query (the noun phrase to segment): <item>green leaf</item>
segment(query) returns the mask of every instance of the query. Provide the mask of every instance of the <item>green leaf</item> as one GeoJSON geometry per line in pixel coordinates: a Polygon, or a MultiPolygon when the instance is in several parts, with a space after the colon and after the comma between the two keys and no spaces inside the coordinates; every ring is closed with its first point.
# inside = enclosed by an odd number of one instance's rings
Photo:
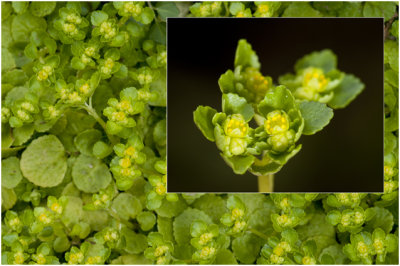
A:
{"type": "Polygon", "coordinates": [[[112,205],[112,209],[123,219],[128,220],[131,218],[133,219],[141,212],[143,208],[141,203],[139,199],[131,194],[127,193],[120,193],[113,201],[112,205]]]}
{"type": "Polygon", "coordinates": [[[335,227],[326,221],[326,214],[321,212],[315,212],[311,217],[308,223],[304,225],[296,227],[296,230],[298,234],[300,239],[304,241],[313,240],[317,243],[317,253],[320,254],[321,250],[327,247],[336,243],[335,236],[336,235],[335,231],[335,227]]]}
{"type": "Polygon", "coordinates": [[[238,263],[234,255],[230,250],[226,249],[221,249],[223,250],[219,250],[216,256],[215,262],[213,263],[217,264],[230,265],[234,265],[238,264],[238,263]]]}
{"type": "Polygon", "coordinates": [[[83,154],[88,156],[92,156],[93,154],[93,150],[94,144],[102,138],[102,134],[99,130],[95,129],[89,129],[84,131],[77,135],[74,139],[74,143],[77,149],[83,154]]]}
{"type": "Polygon", "coordinates": [[[227,94],[223,94],[222,101],[222,108],[223,112],[229,115],[234,114],[241,114],[248,123],[253,117],[254,115],[254,110],[251,104],[247,103],[246,99],[237,95],[238,94],[229,93],[227,94]]]}
{"type": "Polygon", "coordinates": [[[157,209],[156,210],[157,215],[168,218],[171,218],[177,216],[184,211],[187,206],[184,200],[180,198],[179,199],[178,201],[172,201],[164,200],[162,201],[162,205],[157,209]]]}
{"type": "Polygon", "coordinates": [[[234,74],[231,69],[227,71],[221,75],[218,81],[219,86],[222,93],[234,93],[235,91],[235,79],[234,74]]]}
{"type": "Polygon", "coordinates": [[[56,2],[31,2],[30,6],[30,10],[33,15],[39,17],[43,17],[50,14],[54,11],[56,6],[56,2]]]}
{"type": "Polygon", "coordinates": [[[2,205],[2,209],[6,210],[10,209],[14,206],[17,201],[17,196],[13,189],[8,189],[4,187],[1,187],[1,193],[2,205]]]}
{"type": "Polygon", "coordinates": [[[64,132],[68,134],[75,135],[76,135],[85,130],[91,128],[96,124],[96,120],[91,116],[83,112],[80,112],[72,110],[68,110],[66,113],[67,120],[68,122],[64,132]]]}
{"type": "Polygon", "coordinates": [[[241,66],[244,68],[249,67],[253,67],[259,69],[260,65],[257,54],[255,52],[252,48],[251,44],[248,43],[245,39],[241,39],[240,41],[239,39],[238,45],[236,51],[234,65],[236,66],[234,67],[241,66]]]}
{"type": "Polygon", "coordinates": [[[83,218],[83,203],[81,197],[67,196],[67,203],[63,212],[61,219],[64,224],[68,227],[72,227],[74,224],[78,223],[82,216],[83,218]]]}
{"type": "Polygon", "coordinates": [[[46,30],[47,26],[47,25],[46,21],[42,18],[36,17],[31,14],[29,12],[22,14],[15,17],[12,22],[11,30],[13,38],[16,42],[21,42],[28,43],[32,32],[36,30],[46,30]]]}
{"type": "Polygon", "coordinates": [[[24,71],[20,69],[14,69],[10,71],[9,71],[3,75],[3,83],[9,83],[15,86],[20,86],[24,84],[28,79],[27,75],[26,75],[25,71],[24,71]]]}
{"type": "Polygon", "coordinates": [[[264,100],[261,101],[258,106],[258,111],[265,117],[271,112],[275,110],[283,110],[287,112],[288,111],[296,106],[295,100],[289,89],[288,89],[284,86],[278,86],[272,90],[268,91],[265,96],[264,100]]]}
{"type": "Polygon", "coordinates": [[[148,231],[153,228],[156,222],[156,217],[153,212],[144,211],[146,212],[142,212],[137,216],[137,220],[140,225],[141,229],[144,231],[148,231]]]}
{"type": "Polygon", "coordinates": [[[358,78],[351,74],[346,74],[339,86],[334,89],[334,96],[331,101],[330,100],[328,104],[331,108],[335,109],[338,109],[346,107],[352,101],[361,93],[365,86],[358,78]]]}
{"type": "Polygon", "coordinates": [[[14,10],[17,14],[21,14],[25,12],[26,12],[27,9],[29,5],[29,2],[21,1],[17,1],[19,2],[11,2],[12,6],[14,10]]]}
{"type": "Polygon", "coordinates": [[[19,184],[23,177],[20,168],[20,160],[16,157],[9,157],[9,158],[2,160],[1,166],[2,164],[1,183],[2,187],[4,187],[8,189],[11,189],[15,187],[19,184]]]}
{"type": "Polygon", "coordinates": [[[1,60],[2,64],[2,71],[6,71],[8,70],[16,67],[15,61],[13,56],[9,51],[8,49],[2,47],[2,56],[1,60]]]}
{"type": "Polygon", "coordinates": [[[56,186],[62,182],[67,169],[67,163],[65,155],[65,151],[63,146],[56,136],[52,135],[46,135],[33,140],[31,143],[23,153],[22,153],[20,165],[23,174],[28,180],[36,185],[43,187],[52,187],[56,186]]]}
{"type": "Polygon", "coordinates": [[[308,2],[293,2],[287,7],[282,15],[282,17],[322,17],[322,14],[318,11],[312,8],[308,2]]]}
{"type": "Polygon", "coordinates": [[[154,23],[150,29],[149,34],[149,39],[164,45],[166,44],[166,23],[162,22],[158,23],[154,23]]]}
{"type": "Polygon", "coordinates": [[[342,9],[341,7],[339,11],[338,9],[338,16],[341,17],[362,17],[363,3],[361,2],[343,2],[342,9]]]}
{"type": "Polygon", "coordinates": [[[194,121],[196,125],[206,138],[211,141],[215,141],[214,132],[214,126],[212,122],[212,119],[217,112],[216,110],[210,107],[206,106],[198,106],[196,110],[194,111],[193,116],[194,121]]]}
{"type": "Polygon", "coordinates": [[[166,107],[167,99],[167,97],[166,92],[167,92],[166,85],[166,71],[161,71],[161,73],[159,77],[156,81],[152,82],[150,86],[150,92],[157,94],[156,100],[152,100],[148,102],[149,105],[166,107]]]}
{"type": "Polygon", "coordinates": [[[366,2],[364,6],[363,13],[364,17],[384,17],[385,21],[389,20],[394,14],[396,10],[396,2],[366,2]]]}
{"type": "Polygon", "coordinates": [[[108,14],[106,12],[100,11],[95,11],[91,13],[91,22],[94,26],[98,26],[103,22],[108,19],[108,14]]]}
{"type": "Polygon", "coordinates": [[[222,153],[220,153],[220,154],[224,160],[233,170],[236,174],[244,174],[253,163],[255,159],[255,157],[250,155],[246,156],[236,156],[228,157],[226,156],[222,153]]]}
{"type": "Polygon", "coordinates": [[[399,58],[398,54],[399,52],[398,47],[398,43],[392,40],[386,40],[384,46],[384,62],[385,64],[389,64],[392,69],[396,71],[400,70],[399,69],[398,65],[399,67],[398,58],[399,58]]]}
{"type": "Polygon", "coordinates": [[[15,146],[19,146],[23,144],[29,140],[33,134],[34,132],[34,124],[26,124],[21,127],[13,129],[13,135],[15,139],[13,145],[15,146]]]}
{"type": "Polygon", "coordinates": [[[205,194],[198,199],[193,203],[193,207],[194,207],[206,213],[212,219],[214,223],[218,223],[223,214],[224,214],[229,211],[226,207],[226,201],[224,200],[220,197],[216,195],[212,194],[205,194]]]}
{"type": "Polygon", "coordinates": [[[69,250],[70,246],[71,245],[69,240],[68,237],[64,236],[59,236],[54,240],[53,245],[54,251],[58,252],[59,253],[65,252],[65,251],[69,250]]]}
{"type": "Polygon", "coordinates": [[[173,230],[173,225],[172,220],[173,219],[160,216],[158,216],[157,219],[157,229],[159,233],[163,235],[164,240],[169,241],[174,241],[173,230]]]}
{"type": "Polygon", "coordinates": [[[172,2],[158,2],[155,7],[155,9],[160,16],[163,20],[166,20],[167,17],[178,17],[180,12],[176,5],[176,3],[172,2]]]}
{"type": "Polygon", "coordinates": [[[328,73],[332,70],[336,69],[337,65],[337,58],[335,54],[330,50],[328,49],[324,49],[326,50],[318,51],[314,52],[304,56],[296,62],[295,67],[296,72],[306,68],[311,67],[319,68],[323,69],[324,73],[328,73]]]}
{"type": "Polygon", "coordinates": [[[391,27],[390,32],[394,37],[398,38],[399,36],[398,37],[399,33],[399,21],[397,20],[395,21],[394,21],[391,27]]]}
{"type": "Polygon", "coordinates": [[[345,254],[344,254],[342,250],[342,246],[336,243],[327,247],[322,250],[319,257],[319,261],[323,264],[345,264],[347,258],[345,254]]]}
{"type": "Polygon", "coordinates": [[[107,166],[100,160],[96,158],[84,155],[80,155],[75,162],[73,166],[72,172],[72,176],[74,183],[78,189],[87,193],[96,193],[108,186],[112,179],[111,174],[107,166]]]}
{"type": "Polygon", "coordinates": [[[148,246],[147,242],[147,238],[146,236],[142,234],[138,234],[131,230],[127,228],[123,228],[121,232],[122,236],[122,237],[125,241],[124,250],[125,251],[130,254],[139,254],[143,252],[148,246]]]}
{"type": "Polygon", "coordinates": [[[303,135],[311,135],[323,129],[327,125],[328,125],[333,116],[333,110],[324,104],[319,102],[309,101],[302,101],[299,105],[300,110],[302,115],[304,119],[304,123],[303,135]]]}
{"type": "Polygon", "coordinates": [[[385,231],[385,233],[390,233],[392,229],[394,224],[394,220],[393,216],[390,212],[390,211],[384,208],[380,207],[375,207],[371,208],[375,211],[375,215],[371,220],[366,222],[365,230],[366,229],[367,230],[373,231],[372,230],[379,227],[385,231]]]}
{"type": "Polygon", "coordinates": [[[175,239],[178,244],[189,244],[191,237],[192,239],[190,232],[190,227],[193,221],[197,220],[201,220],[207,223],[208,224],[212,223],[212,221],[210,217],[202,211],[196,209],[188,208],[178,216],[175,219],[173,223],[173,230],[175,239]]]}
{"type": "Polygon", "coordinates": [[[235,238],[232,242],[232,250],[235,256],[241,263],[248,264],[253,264],[257,258],[259,254],[261,247],[262,242],[261,244],[260,238],[259,238],[253,234],[249,233],[245,233],[245,234],[239,237],[235,238]]]}

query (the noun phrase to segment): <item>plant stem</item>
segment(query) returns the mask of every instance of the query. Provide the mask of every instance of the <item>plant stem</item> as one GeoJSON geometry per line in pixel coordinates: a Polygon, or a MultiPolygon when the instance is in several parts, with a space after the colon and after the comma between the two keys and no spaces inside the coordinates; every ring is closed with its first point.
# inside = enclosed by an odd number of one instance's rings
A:
{"type": "Polygon", "coordinates": [[[268,193],[273,192],[274,182],[274,175],[272,174],[268,174],[270,175],[258,176],[258,191],[264,193],[268,193]]]}
{"type": "Polygon", "coordinates": [[[264,240],[268,240],[268,236],[264,234],[253,228],[248,228],[248,232],[249,231],[254,234],[260,237],[261,238],[266,239],[264,240]]]}
{"type": "MultiPolygon", "coordinates": [[[[101,126],[106,133],[108,138],[112,145],[113,145],[119,142],[118,138],[114,136],[108,134],[106,128],[106,124],[101,117],[100,117],[92,106],[85,103],[86,104],[82,105],[82,108],[86,110],[88,114],[92,116],[101,126]]],[[[90,102],[91,104],[91,101],[90,102]]]]}

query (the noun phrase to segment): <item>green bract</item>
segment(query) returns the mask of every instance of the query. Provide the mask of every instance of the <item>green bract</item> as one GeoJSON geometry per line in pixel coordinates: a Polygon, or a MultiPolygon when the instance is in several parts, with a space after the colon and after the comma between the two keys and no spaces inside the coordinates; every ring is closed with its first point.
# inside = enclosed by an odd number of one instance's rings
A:
{"type": "MultiPolygon", "coordinates": [[[[2,240],[2,264],[212,264],[371,264],[398,264],[398,22],[395,2],[153,2],[2,2],[2,240]],[[166,122],[166,18],[171,17],[234,17],[306,16],[381,17],[386,21],[384,66],[385,78],[384,193],[284,194],[237,194],[167,193],[166,122]]],[[[194,114],[195,123],[208,140],[217,142],[223,158],[238,174],[249,170],[258,175],[276,172],[299,150],[298,137],[318,132],[328,125],[335,109],[347,106],[365,87],[357,77],[336,70],[336,58],[331,51],[316,52],[301,59],[295,68],[295,75],[288,75],[290,84],[273,83],[271,78],[260,73],[260,61],[249,43],[240,40],[233,67],[219,78],[222,94],[222,109],[199,106],[194,114]],[[317,74],[306,82],[304,88],[303,79],[308,73],[317,74]]]]}
{"type": "Polygon", "coordinates": [[[295,67],[296,75],[288,74],[284,75],[279,78],[279,82],[291,89],[296,98],[302,100],[315,101],[328,104],[331,107],[335,109],[346,107],[364,88],[364,84],[357,78],[350,74],[345,74],[337,69],[337,59],[335,54],[330,50],[324,50],[319,52],[315,52],[305,56],[297,61],[295,67]]]}

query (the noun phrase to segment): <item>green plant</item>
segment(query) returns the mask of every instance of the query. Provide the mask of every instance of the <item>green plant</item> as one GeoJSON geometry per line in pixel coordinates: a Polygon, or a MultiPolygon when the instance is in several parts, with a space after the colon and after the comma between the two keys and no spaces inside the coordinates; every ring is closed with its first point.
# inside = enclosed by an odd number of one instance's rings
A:
{"type": "Polygon", "coordinates": [[[274,85],[271,77],[263,76],[260,72],[260,63],[256,54],[246,40],[242,39],[238,44],[234,61],[235,69],[222,74],[218,82],[222,93],[222,112],[218,112],[213,108],[206,106],[199,106],[194,113],[194,122],[208,140],[214,141],[221,152],[221,156],[236,174],[244,174],[247,170],[259,177],[260,192],[269,192],[273,190],[272,174],[276,173],[286,164],[288,160],[300,151],[302,145],[296,143],[302,135],[311,135],[321,130],[329,123],[333,116],[333,109],[344,108],[364,89],[364,84],[357,78],[350,74],[345,74],[337,69],[337,60],[335,54],[329,50],[325,50],[307,55],[297,61],[295,67],[296,74],[287,74],[279,77],[279,86],[274,85]],[[250,128],[249,123],[254,118],[258,128],[250,128]]]}
{"type": "Polygon", "coordinates": [[[386,18],[385,71],[385,193],[351,194],[171,194],[165,192],[166,118],[165,100],[166,84],[165,17],[195,16],[195,8],[206,6],[214,7],[214,16],[232,16],[228,8],[234,3],[216,2],[193,3],[77,2],[2,2],[2,264],[77,264],[216,263],[220,264],[253,263],[322,263],[326,264],[375,263],[398,264],[398,160],[397,156],[398,82],[398,20],[393,16],[397,3],[351,2],[319,3],[243,3],[232,10],[245,8],[248,16],[298,16],[301,12],[309,16],[323,15],[328,16],[381,16],[386,18]],[[348,213],[347,209],[373,215],[342,231],[331,215],[348,213]]]}

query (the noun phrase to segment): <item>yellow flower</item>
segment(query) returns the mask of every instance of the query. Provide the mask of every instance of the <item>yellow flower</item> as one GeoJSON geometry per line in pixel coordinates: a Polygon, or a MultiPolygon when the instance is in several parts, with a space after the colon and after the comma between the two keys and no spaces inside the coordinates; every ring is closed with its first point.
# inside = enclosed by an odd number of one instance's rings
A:
{"type": "Polygon", "coordinates": [[[289,117],[284,111],[276,110],[269,113],[268,112],[267,118],[264,123],[264,127],[266,132],[271,135],[282,133],[283,133],[289,130],[289,117]]]}

